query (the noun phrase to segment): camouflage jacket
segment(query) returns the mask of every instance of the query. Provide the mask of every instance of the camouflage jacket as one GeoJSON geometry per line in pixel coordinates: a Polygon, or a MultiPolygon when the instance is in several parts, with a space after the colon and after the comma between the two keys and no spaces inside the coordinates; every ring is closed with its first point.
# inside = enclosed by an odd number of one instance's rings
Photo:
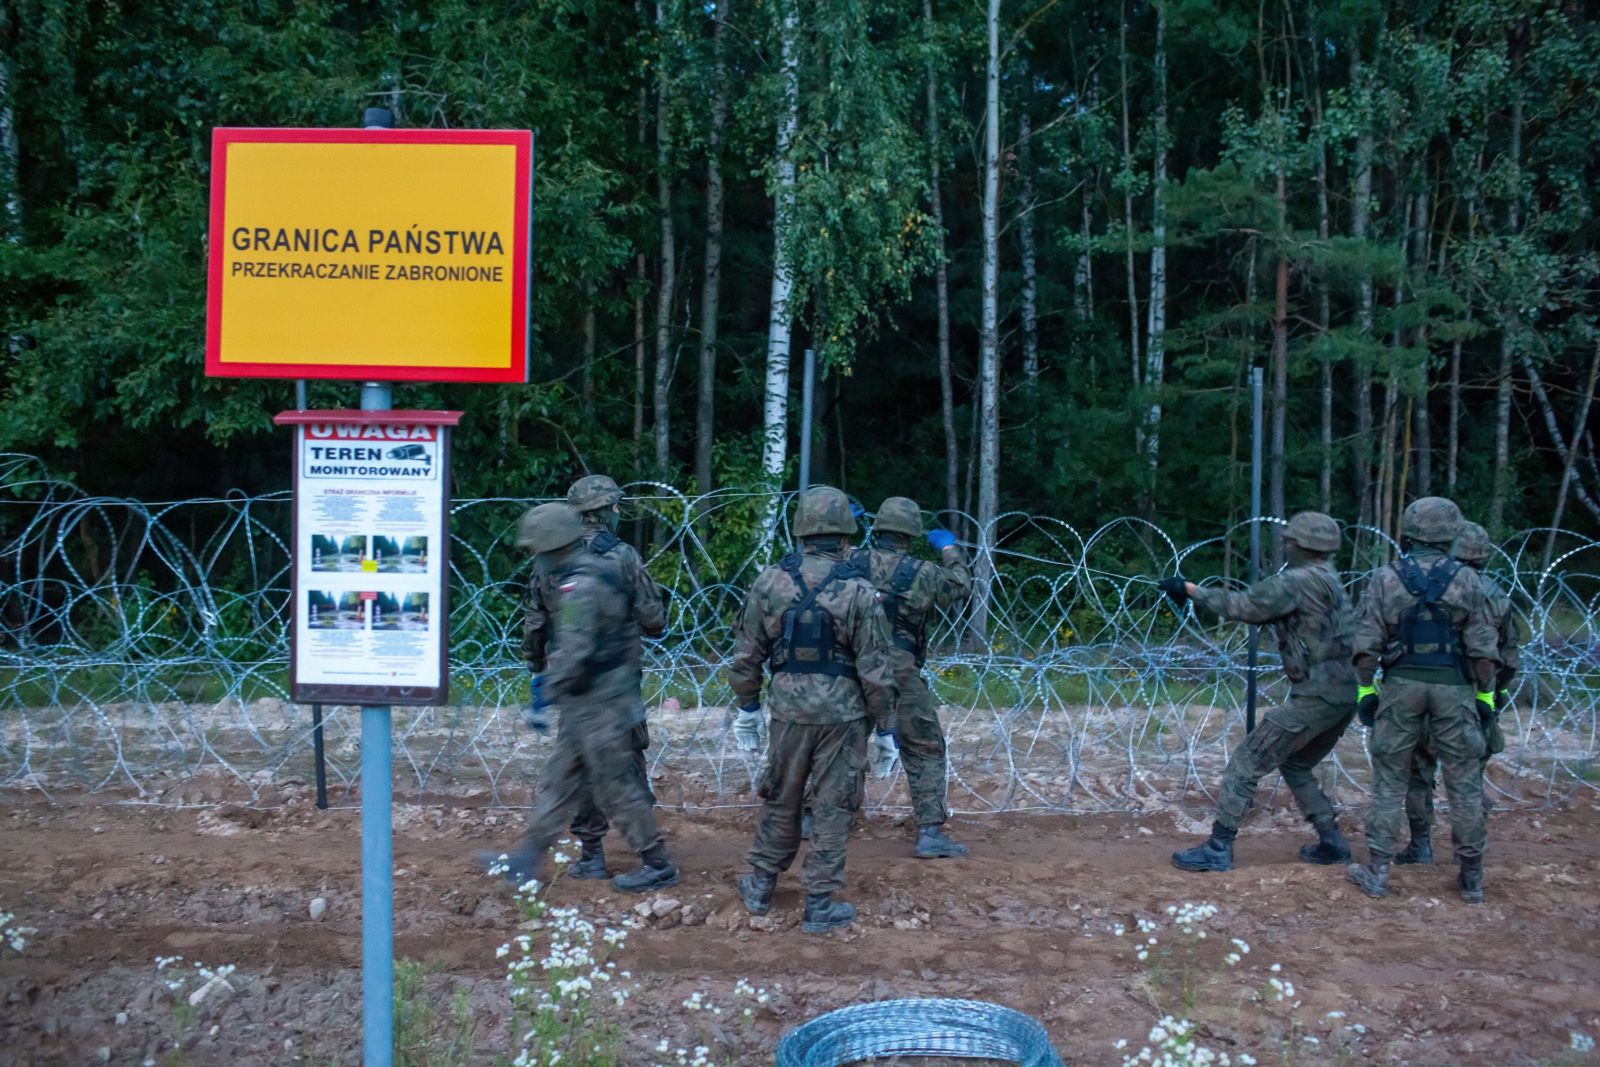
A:
{"type": "Polygon", "coordinates": [[[945,610],[970,596],[972,582],[971,573],[962,550],[953,544],[942,552],[942,564],[915,559],[906,553],[882,547],[860,548],[852,558],[867,571],[867,578],[880,594],[880,600],[887,609],[891,597],[897,597],[898,602],[891,630],[892,655],[897,683],[902,687],[907,674],[913,674],[920,668],[925,657],[926,629],[929,615],[935,610],[945,610]],[[909,581],[903,593],[895,594],[896,579],[905,560],[909,581]]]}
{"type": "MultiPolygon", "coordinates": [[[[653,638],[661,636],[665,629],[665,605],[660,589],[648,573],[635,549],[598,525],[586,523],[583,541],[592,553],[614,562],[620,568],[626,582],[632,590],[631,619],[634,643],[637,648],[641,635],[653,638]]],[[[540,674],[545,668],[547,647],[551,639],[552,606],[558,578],[541,559],[536,557],[523,603],[524,619],[522,650],[531,672],[540,674]]]]}
{"type": "MultiPolygon", "coordinates": [[[[772,670],[774,654],[783,652],[785,614],[805,596],[791,575],[780,564],[765,568],[754,582],[737,626],[735,650],[728,670],[730,684],[739,707],[760,701],[763,672],[771,673],[765,704],[774,719],[799,723],[826,724],[849,722],[868,716],[879,729],[893,729],[895,696],[889,629],[873,586],[858,576],[831,581],[816,597],[815,605],[830,616],[839,653],[853,660],[854,677],[772,670]]],[[[845,558],[843,552],[822,552],[808,547],[799,558],[800,573],[808,589],[816,589],[845,558]]]]}
{"type": "Polygon", "coordinates": [[[1271,625],[1277,639],[1284,672],[1291,684],[1291,694],[1313,696],[1337,703],[1355,702],[1355,676],[1352,664],[1352,641],[1355,623],[1352,607],[1335,570],[1326,561],[1290,566],[1238,593],[1198,587],[1193,598],[1196,603],[1226,618],[1246,623],[1271,625]]]}
{"type": "Polygon", "coordinates": [[[1506,689],[1521,667],[1520,645],[1523,632],[1522,625],[1512,608],[1510,597],[1495,580],[1479,572],[1480,579],[1497,634],[1497,657],[1499,661],[1496,684],[1498,689],[1506,689]]]}
{"type": "Polygon", "coordinates": [[[552,597],[546,604],[555,622],[544,671],[544,697],[563,712],[595,706],[618,707],[631,716],[639,706],[639,643],[627,576],[617,561],[592,553],[582,546],[540,557],[553,578],[552,597]]]}
{"type": "MultiPolygon", "coordinates": [[[[1402,618],[1418,600],[1406,587],[1396,566],[1388,563],[1371,571],[1360,605],[1354,651],[1358,678],[1362,684],[1370,684],[1379,666],[1393,668],[1401,656],[1400,633],[1402,618]]],[[[1440,599],[1452,628],[1459,637],[1476,685],[1483,689],[1491,688],[1499,659],[1497,629],[1480,575],[1472,567],[1460,566],[1440,599]]],[[[1428,546],[1417,546],[1410,555],[1425,573],[1444,558],[1442,553],[1428,546]]],[[[1447,680],[1419,676],[1421,680],[1447,680]]]]}

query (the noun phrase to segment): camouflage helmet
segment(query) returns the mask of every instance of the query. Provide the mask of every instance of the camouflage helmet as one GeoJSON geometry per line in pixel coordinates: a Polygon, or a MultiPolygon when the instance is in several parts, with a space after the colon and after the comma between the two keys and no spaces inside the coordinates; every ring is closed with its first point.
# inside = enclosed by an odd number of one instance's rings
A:
{"type": "Polygon", "coordinates": [[[1341,542],[1341,533],[1336,521],[1325,514],[1313,511],[1303,511],[1292,516],[1283,535],[1308,551],[1318,553],[1332,553],[1339,549],[1341,542]]]}
{"type": "Polygon", "coordinates": [[[595,474],[582,477],[572,484],[568,491],[566,500],[567,504],[581,513],[610,508],[623,497],[622,491],[615,481],[608,476],[595,474]]]}
{"type": "Polygon", "coordinates": [[[1476,522],[1464,522],[1454,547],[1453,554],[1458,561],[1469,563],[1481,563],[1488,558],[1492,546],[1486,529],[1476,522]]]}
{"type": "Polygon", "coordinates": [[[1412,540],[1426,544],[1444,545],[1453,542],[1460,533],[1463,522],[1463,517],[1458,506],[1451,500],[1441,497],[1424,497],[1414,501],[1406,507],[1402,519],[1402,534],[1412,540]]]}
{"type": "Polygon", "coordinates": [[[553,551],[567,546],[580,539],[584,531],[583,522],[577,511],[565,503],[553,502],[538,505],[528,510],[521,519],[517,541],[518,546],[539,553],[553,551]]]}
{"type": "Polygon", "coordinates": [[[857,523],[852,513],[848,497],[840,490],[827,486],[814,486],[801,493],[796,507],[793,524],[793,533],[796,538],[832,535],[851,535],[857,531],[857,523]]]}
{"type": "Polygon", "coordinates": [[[923,532],[921,510],[915,501],[905,497],[897,496],[886,498],[879,507],[874,518],[873,527],[875,532],[899,533],[909,537],[919,537],[923,532]]]}

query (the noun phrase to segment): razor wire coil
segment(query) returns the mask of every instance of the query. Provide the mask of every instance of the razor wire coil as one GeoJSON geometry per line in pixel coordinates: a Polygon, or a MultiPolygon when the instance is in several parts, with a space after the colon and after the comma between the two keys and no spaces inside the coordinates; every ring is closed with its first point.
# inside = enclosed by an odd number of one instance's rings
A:
{"type": "Polygon", "coordinates": [[[1041,1024],[1027,1015],[999,1005],[965,999],[900,999],[848,1006],[825,1014],[792,1030],[780,1040],[776,1055],[776,1067],[835,1067],[883,1057],[903,1056],[987,1059],[1015,1063],[1022,1067],[1062,1067],[1062,1063],[1041,1024]]]}
{"type": "MultiPolygon", "coordinates": [[[[31,457],[0,454],[0,788],[124,789],[146,797],[209,774],[246,785],[253,799],[307,772],[312,741],[308,711],[288,702],[291,497],[287,492],[159,502],[92,496],[44,474],[31,457]]],[[[1211,786],[1242,730],[1248,629],[1172,612],[1151,582],[1166,573],[1222,571],[1212,582],[1235,587],[1251,525],[1277,520],[1247,520],[1210,539],[1184,545],[1146,519],[1119,518],[1087,530],[1056,517],[1011,513],[996,519],[986,628],[962,611],[931,622],[927,679],[943,710],[949,749],[950,806],[958,812],[1150,810],[1211,786]]],[[[655,741],[648,754],[663,802],[689,806],[747,803],[759,768],[727,734],[733,701],[723,673],[737,614],[764,555],[755,530],[772,494],[731,488],[693,497],[657,482],[628,485],[627,513],[653,576],[670,590],[668,637],[645,643],[644,693],[655,741]]],[[[513,544],[516,521],[531,500],[506,496],[453,502],[450,555],[451,704],[395,710],[396,768],[419,792],[486,791],[497,802],[519,801],[544,749],[520,724],[528,674],[520,656],[520,603],[528,565],[513,544]]],[[[1504,542],[1488,571],[1508,591],[1526,633],[1523,668],[1501,722],[1513,749],[1500,759],[1536,794],[1592,788],[1600,697],[1600,542],[1571,533],[1531,529],[1504,542]]],[[[329,708],[325,724],[331,783],[353,784],[359,731],[349,709],[329,708]]],[[[1387,540],[1378,531],[1353,529],[1339,561],[1353,594],[1387,540]]],[[[1338,788],[1364,789],[1366,753],[1353,730],[1324,771],[1338,788]]],[[[1284,694],[1275,654],[1264,649],[1258,669],[1263,709],[1284,694]]],[[[871,786],[873,805],[903,803],[899,778],[871,786]]],[[[964,515],[939,515],[973,544],[975,524],[964,515]]]]}

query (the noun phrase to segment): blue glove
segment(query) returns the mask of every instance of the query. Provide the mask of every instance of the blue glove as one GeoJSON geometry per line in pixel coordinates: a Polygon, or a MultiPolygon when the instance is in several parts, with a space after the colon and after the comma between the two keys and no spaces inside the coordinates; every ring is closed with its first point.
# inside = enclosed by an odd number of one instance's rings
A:
{"type": "Polygon", "coordinates": [[[543,689],[542,674],[533,674],[530,678],[530,699],[523,711],[523,721],[531,730],[542,736],[549,733],[549,719],[546,712],[550,704],[543,698],[543,689]]]}
{"type": "Polygon", "coordinates": [[[935,551],[941,553],[947,548],[954,546],[957,542],[956,536],[950,531],[942,527],[933,527],[926,535],[928,541],[935,551]]]}
{"type": "Polygon", "coordinates": [[[850,510],[853,518],[860,519],[866,509],[854,498],[850,496],[849,501],[850,510]]]}

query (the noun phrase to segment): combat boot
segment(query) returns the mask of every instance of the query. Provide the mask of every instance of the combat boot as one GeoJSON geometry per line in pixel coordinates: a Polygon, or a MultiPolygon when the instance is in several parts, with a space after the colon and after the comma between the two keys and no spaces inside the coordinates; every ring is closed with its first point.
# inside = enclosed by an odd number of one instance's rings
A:
{"type": "Polygon", "coordinates": [[[850,925],[854,921],[856,914],[854,906],[846,902],[834,901],[831,893],[807,894],[804,910],[802,928],[806,933],[824,933],[830,930],[850,925]]]}
{"type": "Polygon", "coordinates": [[[479,849],[474,854],[474,858],[488,873],[500,873],[514,889],[536,878],[546,850],[535,846],[526,840],[516,849],[508,852],[494,849],[479,849]]]}
{"type": "Polygon", "coordinates": [[[1205,841],[1191,848],[1175,852],[1172,857],[1173,866],[1186,871],[1227,871],[1233,869],[1233,845],[1237,830],[1216,822],[1213,826],[1211,836],[1205,841]]]}
{"type": "Polygon", "coordinates": [[[1422,864],[1432,864],[1434,860],[1431,844],[1430,827],[1424,824],[1412,824],[1410,843],[1396,855],[1394,861],[1397,865],[1422,864]]]}
{"type": "Polygon", "coordinates": [[[757,868],[739,878],[738,889],[741,900],[749,913],[758,916],[767,914],[770,909],[772,896],[776,882],[776,875],[757,868]]]}
{"type": "Polygon", "coordinates": [[[581,880],[599,880],[608,877],[602,842],[598,841],[583,841],[579,859],[566,870],[566,877],[581,880]]]}
{"type": "Polygon", "coordinates": [[[968,855],[968,848],[945,834],[940,824],[925,824],[920,826],[913,856],[920,858],[945,858],[968,855]]]}
{"type": "Polygon", "coordinates": [[[1299,855],[1304,862],[1320,865],[1330,865],[1348,861],[1351,857],[1349,846],[1338,830],[1336,818],[1330,816],[1321,821],[1314,822],[1314,827],[1319,837],[1318,843],[1314,845],[1307,844],[1300,848],[1299,855]]]}
{"type": "Polygon", "coordinates": [[[1481,904],[1484,900],[1482,856],[1473,858],[1460,858],[1459,863],[1458,883],[1462,900],[1469,904],[1481,904]]]}
{"type": "Polygon", "coordinates": [[[671,861],[663,844],[656,844],[642,854],[643,864],[635,870],[615,877],[611,880],[612,887],[620,892],[639,893],[676,886],[680,873],[671,861]]]}
{"type": "Polygon", "coordinates": [[[1367,865],[1352,864],[1347,867],[1347,877],[1371,898],[1381,898],[1387,894],[1392,860],[1390,855],[1373,851],[1370,857],[1370,861],[1367,865]]]}

